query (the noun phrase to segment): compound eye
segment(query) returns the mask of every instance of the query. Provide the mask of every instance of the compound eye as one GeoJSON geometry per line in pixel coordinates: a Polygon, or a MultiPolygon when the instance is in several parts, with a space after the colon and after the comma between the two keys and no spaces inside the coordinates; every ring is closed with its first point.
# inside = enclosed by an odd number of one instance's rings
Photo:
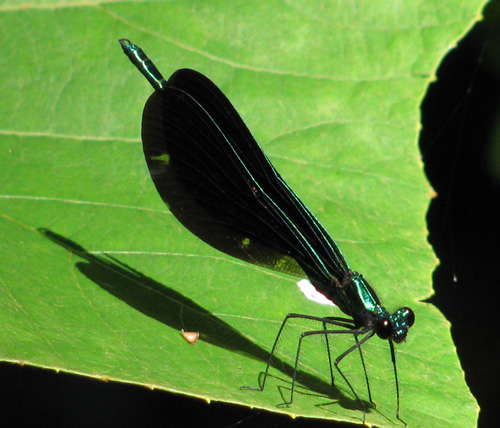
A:
{"type": "Polygon", "coordinates": [[[378,336],[382,339],[388,339],[392,334],[393,330],[393,326],[391,321],[387,318],[382,318],[376,322],[375,329],[376,332],[378,336]]]}
{"type": "Polygon", "coordinates": [[[403,315],[406,321],[408,328],[412,326],[414,324],[415,320],[415,315],[413,311],[409,308],[407,307],[403,307],[402,310],[404,311],[404,315],[403,315]]]}

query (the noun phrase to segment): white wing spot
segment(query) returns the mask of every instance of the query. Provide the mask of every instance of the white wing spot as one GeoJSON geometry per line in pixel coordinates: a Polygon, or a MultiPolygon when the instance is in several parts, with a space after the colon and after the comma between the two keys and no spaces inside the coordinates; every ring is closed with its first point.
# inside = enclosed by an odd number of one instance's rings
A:
{"type": "Polygon", "coordinates": [[[321,304],[333,306],[337,306],[333,302],[318,291],[310,281],[306,279],[303,279],[297,282],[297,286],[307,299],[315,302],[321,304]]]}

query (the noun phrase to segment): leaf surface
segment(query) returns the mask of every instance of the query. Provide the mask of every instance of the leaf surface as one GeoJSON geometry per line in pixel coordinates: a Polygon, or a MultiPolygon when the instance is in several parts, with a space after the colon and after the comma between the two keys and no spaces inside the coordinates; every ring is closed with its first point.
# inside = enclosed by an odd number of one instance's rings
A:
{"type": "MultiPolygon", "coordinates": [[[[5,2],[0,16],[0,32],[5,43],[0,66],[0,183],[0,290],[0,356],[2,360],[135,384],[299,416],[361,422],[363,413],[341,380],[331,389],[323,344],[312,342],[305,347],[300,369],[303,387],[289,408],[278,408],[288,387],[300,325],[289,329],[265,392],[240,390],[240,385],[256,385],[281,322],[289,311],[331,317],[339,313],[305,300],[294,284],[295,279],[239,262],[206,246],[178,224],[156,193],[143,158],[140,131],[141,110],[152,89],[123,54],[117,40],[123,36],[141,45],[167,78],[177,68],[190,67],[210,77],[231,100],[281,174],[335,238],[352,267],[367,277],[388,310],[405,305],[414,308],[417,318],[406,343],[398,347],[398,371],[401,382],[401,414],[409,426],[474,426],[478,408],[464,381],[446,320],[432,305],[420,302],[431,294],[431,277],[436,261],[426,239],[425,215],[432,193],[423,173],[418,150],[419,104],[437,66],[447,49],[476,21],[483,2],[344,2],[270,1],[260,2],[189,1],[71,4],[53,2],[23,7],[22,2],[5,2]],[[183,340],[181,330],[201,332],[195,346],[183,340]]],[[[374,338],[365,349],[374,402],[378,405],[367,414],[367,424],[387,427],[395,424],[395,390],[386,343],[374,338]]],[[[345,361],[345,369],[366,401],[358,361],[345,361]]],[[[350,344],[336,341],[339,355],[350,344]]]]}

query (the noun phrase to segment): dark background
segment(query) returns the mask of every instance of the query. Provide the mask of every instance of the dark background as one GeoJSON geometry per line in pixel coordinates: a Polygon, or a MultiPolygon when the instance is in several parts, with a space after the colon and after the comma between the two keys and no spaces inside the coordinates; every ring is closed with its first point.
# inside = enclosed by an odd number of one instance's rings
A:
{"type": "MultiPolygon", "coordinates": [[[[500,265],[500,140],[499,102],[500,86],[500,0],[495,0],[485,9],[485,20],[477,24],[445,58],[439,69],[437,81],[431,85],[422,105],[422,129],[420,147],[427,176],[438,196],[432,200],[428,213],[429,239],[441,263],[434,273],[435,296],[429,301],[438,307],[452,324],[452,333],[468,385],[481,406],[479,427],[496,426],[497,407],[500,402],[500,349],[497,339],[500,335],[499,313],[500,265]]],[[[8,364],[0,364],[0,422],[3,426],[40,425],[76,427],[113,425],[124,427],[134,427],[142,425],[219,426],[249,427],[253,426],[342,427],[351,425],[321,421],[298,419],[221,403],[208,404],[201,400],[135,386],[98,381],[82,377],[8,364]]]]}

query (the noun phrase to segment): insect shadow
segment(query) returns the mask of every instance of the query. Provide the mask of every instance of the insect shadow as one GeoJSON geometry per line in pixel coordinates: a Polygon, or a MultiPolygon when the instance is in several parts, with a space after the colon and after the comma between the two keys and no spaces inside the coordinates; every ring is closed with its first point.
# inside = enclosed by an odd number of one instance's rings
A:
{"type": "MultiPolygon", "coordinates": [[[[74,263],[81,273],[103,289],[136,310],[178,331],[188,326],[191,331],[201,331],[199,340],[262,362],[266,365],[270,356],[269,352],[245,337],[228,324],[194,301],[175,290],[150,278],[133,268],[108,255],[99,256],[90,253],[77,243],[46,228],[39,228],[38,231],[45,237],[84,260],[74,263]]],[[[346,395],[338,388],[302,370],[298,370],[297,375],[302,385],[309,390],[307,394],[331,399],[345,409],[364,411],[359,401],[346,395]]],[[[295,369],[289,364],[274,356],[271,366],[289,377],[295,369]]],[[[366,410],[370,411],[370,403],[363,401],[366,410]]]]}

